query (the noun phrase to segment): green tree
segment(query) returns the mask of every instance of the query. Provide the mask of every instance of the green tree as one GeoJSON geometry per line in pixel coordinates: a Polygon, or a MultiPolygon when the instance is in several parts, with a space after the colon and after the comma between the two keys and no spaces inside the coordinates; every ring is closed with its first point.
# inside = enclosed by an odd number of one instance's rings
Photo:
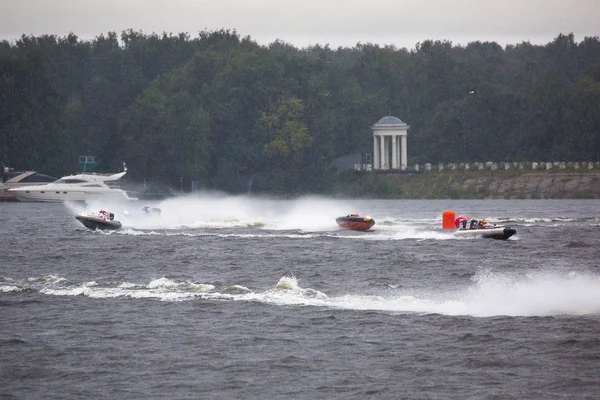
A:
{"type": "Polygon", "coordinates": [[[258,130],[268,139],[263,148],[263,153],[269,158],[269,169],[276,168],[281,171],[286,178],[287,189],[295,185],[291,182],[296,182],[296,186],[304,181],[299,178],[299,171],[302,170],[305,152],[312,144],[313,138],[309,133],[307,125],[303,121],[305,107],[302,100],[294,97],[284,97],[279,99],[269,107],[268,112],[263,112],[258,122],[258,130]]]}

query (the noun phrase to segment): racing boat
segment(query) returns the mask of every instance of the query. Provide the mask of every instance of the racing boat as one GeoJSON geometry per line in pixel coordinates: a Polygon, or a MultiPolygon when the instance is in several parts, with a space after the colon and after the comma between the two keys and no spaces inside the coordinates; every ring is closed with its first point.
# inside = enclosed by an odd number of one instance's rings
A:
{"type": "Polygon", "coordinates": [[[108,212],[104,210],[100,210],[99,214],[93,213],[90,214],[84,213],[76,215],[75,218],[80,222],[86,227],[92,230],[116,230],[122,227],[122,223],[114,219],[114,214],[108,212]]]}
{"type": "Polygon", "coordinates": [[[485,219],[480,220],[472,219],[465,215],[461,215],[455,218],[455,213],[450,210],[445,210],[442,215],[442,229],[454,229],[454,236],[465,237],[480,237],[501,240],[506,240],[516,234],[516,229],[508,226],[494,225],[490,224],[489,225],[485,219]]]}
{"type": "Polygon", "coordinates": [[[369,216],[361,217],[358,213],[353,213],[348,215],[336,218],[336,222],[340,228],[345,229],[360,231],[365,231],[371,228],[375,224],[375,220],[369,216]]]}
{"type": "Polygon", "coordinates": [[[507,240],[512,236],[516,234],[516,229],[511,227],[491,225],[486,227],[478,228],[460,228],[454,231],[454,236],[460,236],[467,237],[472,236],[495,239],[502,240],[507,240]]]}
{"type": "Polygon", "coordinates": [[[161,209],[156,207],[150,207],[149,205],[145,205],[141,210],[143,214],[149,215],[151,214],[156,215],[160,215],[161,213],[161,209]]]}

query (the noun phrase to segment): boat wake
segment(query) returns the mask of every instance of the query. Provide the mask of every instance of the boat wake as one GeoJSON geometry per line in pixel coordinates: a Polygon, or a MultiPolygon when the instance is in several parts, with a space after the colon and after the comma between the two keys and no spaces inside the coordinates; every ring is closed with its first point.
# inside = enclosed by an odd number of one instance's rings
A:
{"type": "Polygon", "coordinates": [[[370,293],[350,293],[332,296],[315,289],[302,287],[293,275],[284,276],[272,287],[262,291],[256,291],[241,284],[223,284],[173,280],[163,277],[144,283],[125,282],[110,284],[94,282],[71,283],[65,278],[54,276],[30,278],[25,281],[19,281],[0,276],[0,293],[13,293],[34,290],[46,295],[63,296],[85,296],[95,298],[152,299],[172,302],[185,301],[218,300],[256,302],[280,306],[303,306],[360,311],[376,311],[398,314],[403,314],[487,317],[500,316],[526,317],[568,315],[600,315],[600,276],[595,274],[543,272],[533,272],[521,274],[503,274],[481,271],[473,277],[470,285],[464,288],[443,290],[438,289],[408,291],[390,283],[388,289],[376,294],[370,293]]]}
{"type": "Polygon", "coordinates": [[[150,215],[139,211],[144,204],[138,202],[110,203],[90,202],[84,205],[69,203],[64,203],[74,213],[81,213],[102,208],[112,210],[122,223],[124,228],[141,229],[218,229],[241,228],[263,228],[271,230],[298,230],[315,232],[336,229],[335,217],[344,209],[348,208],[345,202],[314,197],[285,202],[277,200],[244,196],[228,196],[216,194],[197,194],[168,199],[150,206],[162,209],[159,215],[150,215]]]}
{"type": "Polygon", "coordinates": [[[119,232],[105,232],[101,234],[113,234],[139,236],[150,235],[179,236],[206,236],[252,238],[276,237],[293,238],[333,237],[356,240],[402,240],[406,239],[429,240],[440,240],[455,239],[449,234],[438,229],[436,218],[420,220],[413,217],[405,218],[398,216],[381,216],[381,222],[366,232],[356,232],[340,229],[335,219],[342,213],[356,208],[347,201],[310,197],[283,202],[279,200],[241,196],[225,196],[214,194],[203,194],[170,199],[150,205],[161,209],[161,214],[149,214],[141,211],[142,203],[131,202],[121,203],[92,202],[87,204],[64,203],[73,214],[85,213],[102,208],[110,209],[123,225],[119,232]]]}
{"type": "MultiPolygon", "coordinates": [[[[360,210],[361,201],[308,197],[284,201],[277,199],[247,196],[235,196],[204,192],[151,203],[150,207],[161,209],[160,213],[141,212],[145,202],[90,202],[86,204],[64,203],[73,214],[96,212],[102,208],[110,210],[122,224],[119,234],[140,236],[147,235],[219,236],[224,234],[228,237],[287,237],[291,234],[327,236],[357,240],[471,240],[477,238],[457,238],[441,230],[439,224],[439,211],[416,215],[399,213],[395,215],[377,213],[376,209],[360,210]],[[366,232],[343,232],[336,223],[336,218],[350,211],[355,211],[372,217],[377,223],[366,232]]],[[[565,224],[579,223],[583,226],[597,226],[596,218],[578,219],[559,217],[538,218],[485,216],[489,223],[497,225],[560,227],[565,224]]],[[[519,240],[516,235],[508,240],[519,240]]]]}

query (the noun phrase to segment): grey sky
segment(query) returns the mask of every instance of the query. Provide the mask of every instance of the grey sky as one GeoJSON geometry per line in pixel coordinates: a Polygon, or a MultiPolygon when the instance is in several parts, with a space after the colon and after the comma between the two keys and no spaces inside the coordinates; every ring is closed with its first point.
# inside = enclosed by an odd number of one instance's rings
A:
{"type": "Polygon", "coordinates": [[[451,40],[455,44],[466,44],[472,40],[495,41],[503,46],[528,41],[537,44],[545,44],[561,33],[574,33],[578,42],[586,36],[600,36],[600,0],[320,0],[43,0],[0,0],[0,39],[15,40],[23,34],[54,34],[65,37],[70,31],[84,39],[91,39],[100,34],[114,31],[118,33],[129,28],[147,33],[170,33],[189,32],[193,38],[202,29],[234,29],[242,36],[248,35],[263,45],[279,39],[300,47],[316,44],[336,46],[352,46],[359,42],[370,42],[382,45],[393,44],[399,47],[414,48],[416,43],[429,39],[451,40]]]}

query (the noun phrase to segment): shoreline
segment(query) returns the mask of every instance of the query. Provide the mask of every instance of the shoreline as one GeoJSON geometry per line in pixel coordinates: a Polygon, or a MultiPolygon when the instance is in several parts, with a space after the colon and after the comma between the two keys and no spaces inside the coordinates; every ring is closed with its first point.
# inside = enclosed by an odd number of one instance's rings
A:
{"type": "Polygon", "coordinates": [[[412,199],[563,199],[600,199],[600,170],[575,171],[571,170],[540,171],[502,170],[467,171],[463,170],[444,170],[442,171],[405,171],[396,173],[390,172],[369,172],[353,171],[340,174],[335,185],[336,192],[343,195],[357,197],[412,199]]]}

